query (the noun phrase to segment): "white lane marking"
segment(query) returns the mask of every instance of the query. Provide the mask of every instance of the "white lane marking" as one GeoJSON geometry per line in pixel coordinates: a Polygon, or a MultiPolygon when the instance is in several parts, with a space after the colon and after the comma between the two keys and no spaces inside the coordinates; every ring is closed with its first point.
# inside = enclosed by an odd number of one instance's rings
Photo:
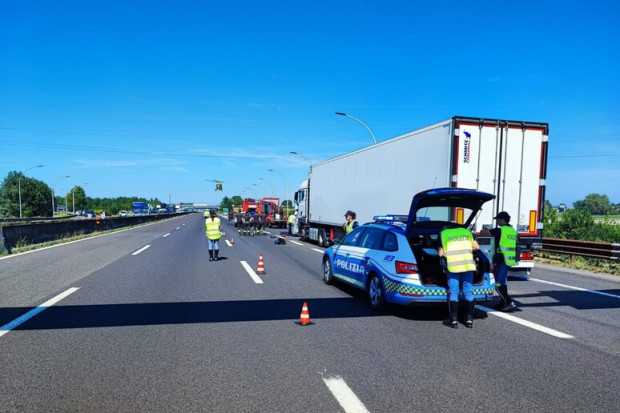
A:
{"type": "Polygon", "coordinates": [[[226,239],[225,242],[229,247],[232,247],[232,245],[230,241],[226,239]]]}
{"type": "Polygon", "coordinates": [[[0,328],[0,337],[4,335],[38,314],[48,308],[65,298],[79,289],[81,287],[72,287],[64,292],[49,300],[45,302],[37,307],[0,328]]]}
{"type": "Polygon", "coordinates": [[[246,261],[240,261],[240,262],[246,271],[254,281],[255,283],[259,284],[263,284],[263,282],[246,261]]]}
{"type": "Polygon", "coordinates": [[[311,248],[311,250],[321,253],[325,252],[324,251],[316,248],[311,248]]]}
{"type": "Polygon", "coordinates": [[[179,230],[180,228],[181,227],[176,227],[175,230],[179,230]]]}
{"type": "Polygon", "coordinates": [[[323,377],[323,380],[329,389],[341,406],[345,412],[357,413],[370,412],[350,388],[343,379],[338,376],[332,376],[330,377],[323,377]]]}
{"type": "Polygon", "coordinates": [[[163,235],[163,238],[167,237],[171,234],[169,233],[167,233],[163,235]]]}
{"type": "Polygon", "coordinates": [[[588,289],[557,283],[529,277],[520,277],[523,279],[536,282],[557,286],[569,289],[597,294],[609,297],[614,298],[620,299],[620,296],[616,295],[588,289]]]}
{"type": "Polygon", "coordinates": [[[507,320],[524,326],[533,329],[550,335],[558,338],[569,339],[575,338],[574,337],[565,333],[528,321],[519,318],[512,315],[497,311],[496,310],[479,305],[476,305],[476,307],[489,314],[494,315],[507,320]]]}
{"type": "Polygon", "coordinates": [[[289,242],[290,242],[297,245],[303,246],[304,244],[297,241],[290,240],[289,242]]]}
{"type": "Polygon", "coordinates": [[[147,245],[138,250],[131,254],[133,255],[134,255],[134,256],[139,254],[144,251],[150,247],[150,245],[147,245]]]}

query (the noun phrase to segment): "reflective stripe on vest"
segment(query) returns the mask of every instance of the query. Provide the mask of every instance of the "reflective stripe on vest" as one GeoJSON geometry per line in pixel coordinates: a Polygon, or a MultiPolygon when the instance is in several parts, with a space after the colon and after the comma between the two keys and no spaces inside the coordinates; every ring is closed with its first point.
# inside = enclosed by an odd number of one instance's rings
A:
{"type": "Polygon", "coordinates": [[[516,264],[516,252],[517,234],[514,228],[508,225],[506,225],[501,227],[501,235],[498,252],[503,254],[505,266],[506,265],[510,267],[516,264]]]}
{"type": "Polygon", "coordinates": [[[215,217],[217,218],[212,219],[210,218],[206,219],[205,223],[206,229],[206,235],[208,239],[214,240],[219,239],[221,236],[221,229],[220,231],[221,224],[219,218],[215,217]]]}
{"type": "Polygon", "coordinates": [[[466,228],[456,228],[454,229],[446,229],[441,232],[441,238],[444,251],[444,255],[446,258],[448,271],[455,273],[460,273],[470,271],[476,271],[476,266],[473,257],[472,248],[473,250],[473,236],[466,228]]]}

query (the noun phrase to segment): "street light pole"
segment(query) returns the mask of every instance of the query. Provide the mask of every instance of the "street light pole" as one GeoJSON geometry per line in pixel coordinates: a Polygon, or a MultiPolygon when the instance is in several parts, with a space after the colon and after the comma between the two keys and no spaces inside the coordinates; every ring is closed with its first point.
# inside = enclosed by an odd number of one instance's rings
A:
{"type": "MultiPolygon", "coordinates": [[[[283,174],[279,172],[272,169],[268,169],[268,171],[273,172],[279,175],[284,179],[286,187],[286,197],[285,201],[288,200],[288,182],[283,174]]],[[[282,207],[284,202],[284,200],[281,205],[282,207]]]]}
{"type": "Polygon", "coordinates": [[[336,115],[339,115],[347,117],[352,119],[355,120],[363,125],[369,132],[375,144],[377,143],[376,139],[373,133],[369,127],[363,122],[361,120],[350,115],[342,112],[335,112],[336,115]]]}
{"type": "Polygon", "coordinates": [[[26,172],[32,169],[33,169],[45,166],[43,165],[39,165],[26,169],[25,171],[21,172],[20,171],[20,176],[18,178],[18,188],[19,200],[20,220],[22,217],[22,209],[21,190],[21,178],[25,173],[26,172]]]}
{"type": "Polygon", "coordinates": [[[268,183],[272,189],[272,197],[275,197],[275,188],[269,181],[262,179],[264,178],[259,178],[259,180],[263,181],[268,183]]]}
{"type": "Polygon", "coordinates": [[[309,163],[312,163],[311,160],[304,155],[295,151],[290,151],[290,154],[296,155],[300,157],[309,163]]]}
{"type": "Polygon", "coordinates": [[[55,213],[54,206],[55,208],[54,202],[55,204],[54,193],[54,187],[57,182],[64,178],[68,178],[71,176],[61,176],[56,180],[52,186],[52,217],[54,217],[55,213]]]}

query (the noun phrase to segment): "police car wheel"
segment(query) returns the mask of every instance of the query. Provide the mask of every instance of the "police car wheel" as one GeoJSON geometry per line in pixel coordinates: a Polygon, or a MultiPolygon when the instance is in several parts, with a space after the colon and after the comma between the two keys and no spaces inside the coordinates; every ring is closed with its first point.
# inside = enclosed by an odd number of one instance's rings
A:
{"type": "Polygon", "coordinates": [[[328,258],[325,258],[323,262],[323,281],[328,285],[333,283],[333,275],[332,271],[331,264],[328,258]]]}
{"type": "Polygon", "coordinates": [[[379,278],[376,274],[372,274],[368,286],[368,293],[369,303],[371,307],[376,310],[382,309],[384,307],[385,303],[382,286],[379,278]]]}

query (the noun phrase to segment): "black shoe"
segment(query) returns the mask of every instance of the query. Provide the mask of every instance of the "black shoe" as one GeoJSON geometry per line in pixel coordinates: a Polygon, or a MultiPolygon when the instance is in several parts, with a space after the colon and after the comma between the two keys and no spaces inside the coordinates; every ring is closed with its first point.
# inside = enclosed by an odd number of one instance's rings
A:
{"type": "Polygon", "coordinates": [[[506,304],[501,308],[498,310],[504,312],[509,312],[514,310],[518,307],[513,303],[515,302],[510,302],[506,304]]]}
{"type": "Polygon", "coordinates": [[[456,329],[458,328],[458,304],[460,304],[456,301],[450,301],[448,302],[449,308],[449,318],[444,320],[443,319],[443,324],[446,326],[456,329]]]}
{"type": "Polygon", "coordinates": [[[494,306],[492,307],[496,310],[500,311],[506,304],[506,302],[502,300],[500,300],[500,302],[494,306]]]}
{"type": "Polygon", "coordinates": [[[456,320],[446,319],[444,320],[443,321],[443,325],[450,327],[454,329],[458,329],[458,323],[456,320]]]}
{"type": "Polygon", "coordinates": [[[467,310],[466,321],[465,326],[468,328],[473,328],[473,317],[475,306],[475,302],[473,301],[468,301],[467,304],[467,310]]]}

